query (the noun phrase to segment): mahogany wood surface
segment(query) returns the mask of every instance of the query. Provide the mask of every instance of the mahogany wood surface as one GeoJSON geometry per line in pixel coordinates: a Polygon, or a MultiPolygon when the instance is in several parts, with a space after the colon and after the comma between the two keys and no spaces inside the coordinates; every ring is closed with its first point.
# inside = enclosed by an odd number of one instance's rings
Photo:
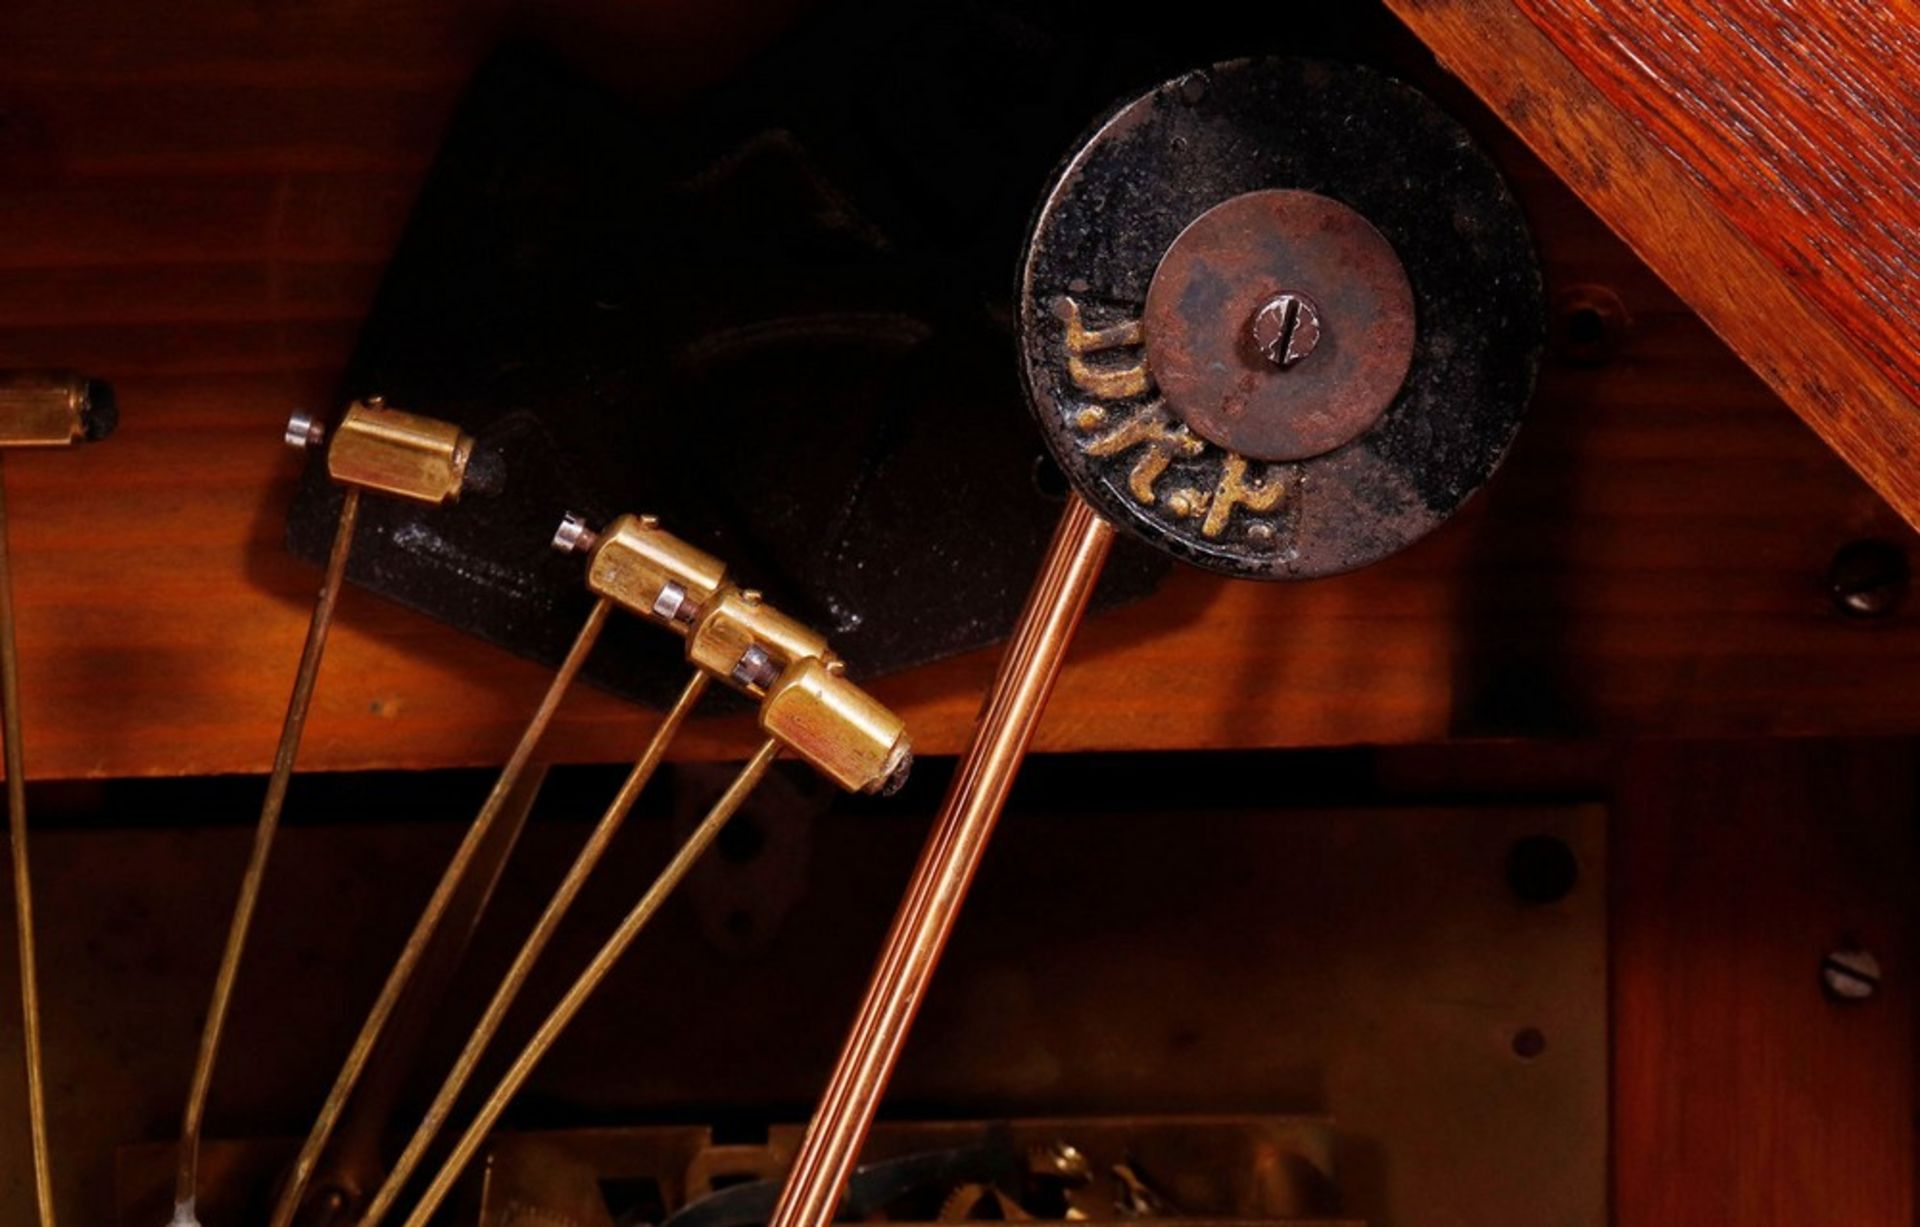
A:
{"type": "Polygon", "coordinates": [[[1858,0],[1678,0],[1657,4],[1625,4],[1596,0],[1517,0],[1519,6],[1606,97],[1698,180],[1717,208],[1873,361],[1893,374],[1910,400],[1920,399],[1920,185],[1920,15],[1911,4],[1858,0]]]}
{"type": "Polygon", "coordinates": [[[1394,748],[1376,759],[1383,787],[1411,797],[1608,797],[1612,1070],[1612,1221],[1616,1227],[1865,1227],[1908,1227],[1915,1213],[1913,990],[1916,761],[1911,741],[1661,742],[1614,748],[1582,743],[1394,748]],[[1827,953],[1845,946],[1868,950],[1882,966],[1881,988],[1867,1001],[1840,1003],[1823,995],[1818,969],[1827,953]]]}
{"type": "MultiPolygon", "coordinates": [[[[287,556],[279,540],[297,459],[278,442],[289,409],[324,406],[460,86],[498,30],[494,9],[445,3],[237,7],[201,0],[156,9],[121,0],[0,7],[0,364],[72,365],[116,380],[123,428],[102,446],[8,458],[30,771],[41,777],[258,771],[267,767],[318,574],[287,556]]],[[[1595,367],[1550,360],[1510,463],[1453,524],[1394,560],[1341,579],[1272,587],[1179,573],[1157,597],[1087,625],[1037,739],[1042,750],[1305,745],[1488,736],[1899,733],[1920,729],[1920,695],[1904,682],[1920,659],[1920,624],[1907,614],[1871,624],[1838,616],[1821,582],[1832,551],[1862,534],[1913,542],[1894,516],[1619,242],[1461,90],[1437,75],[1428,85],[1495,148],[1536,225],[1553,294],[1609,286],[1632,318],[1615,359],[1595,367]]],[[[545,671],[359,591],[348,592],[323,672],[300,766],[304,770],[499,762],[544,684],[545,671]]],[[[875,684],[907,716],[922,752],[954,752],[966,735],[995,654],[982,652],[875,684]]],[[[617,761],[635,753],[654,717],[590,690],[570,700],[548,744],[555,758],[617,761]]],[[[737,755],[751,743],[740,720],[701,721],[680,743],[682,756],[737,755]]],[[[694,40],[715,41],[695,4],[636,9],[694,40]]],[[[661,38],[654,54],[667,84],[704,70],[661,38]]],[[[1425,24],[1451,30],[1443,3],[1420,10],[1425,24]]]]}
{"type": "Polygon", "coordinates": [[[1915,185],[1914,28],[1910,5],[1872,6],[1865,2],[1618,5],[1590,0],[1386,0],[1387,6],[1548,164],[1836,450],[1913,523],[1920,524],[1920,411],[1914,404],[1920,349],[1913,323],[1915,241],[1920,191],[1915,185]]]}
{"type": "Polygon", "coordinates": [[[1615,779],[1612,951],[1614,1221],[1618,1227],[1663,1227],[1683,1223],[1771,1227],[1903,1227],[1914,1220],[1912,912],[1914,764],[1908,745],[1646,745],[1627,754],[1615,779]],[[1820,959],[1840,945],[1864,947],[1883,963],[1882,990],[1864,1003],[1830,1002],[1817,986],[1820,959]]]}

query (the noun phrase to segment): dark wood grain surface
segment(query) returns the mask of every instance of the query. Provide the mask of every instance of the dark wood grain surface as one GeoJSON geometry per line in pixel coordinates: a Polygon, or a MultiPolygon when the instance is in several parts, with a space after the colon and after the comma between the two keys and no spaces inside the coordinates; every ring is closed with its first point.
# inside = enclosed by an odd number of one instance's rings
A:
{"type": "Polygon", "coordinates": [[[1914,1063],[1911,983],[1914,763],[1908,746],[1779,746],[1646,746],[1629,754],[1616,774],[1613,952],[1614,1214],[1618,1227],[1705,1223],[1746,1227],[1905,1225],[1914,1218],[1914,1063]],[[1841,943],[1870,949],[1886,968],[1882,990],[1867,1002],[1840,1006],[1817,989],[1819,960],[1841,943]]]}
{"type": "Polygon", "coordinates": [[[1909,400],[1920,398],[1920,122],[1920,18],[1911,4],[1858,0],[1683,0],[1658,4],[1625,4],[1596,0],[1516,0],[1521,7],[1612,103],[1684,167],[1747,238],[1876,363],[1896,376],[1909,400]]]}
{"type": "MultiPolygon", "coordinates": [[[[0,364],[69,364],[116,379],[123,398],[123,430],[101,447],[8,460],[30,770],[48,776],[254,771],[266,768],[318,575],[284,554],[280,529],[297,461],[278,442],[289,409],[325,405],[461,83],[498,30],[498,12],[448,3],[235,7],[199,0],[159,10],[116,0],[78,6],[36,2],[0,8],[0,364]]],[[[1460,89],[1438,74],[1428,85],[1483,133],[1513,178],[1538,233],[1553,293],[1609,286],[1632,318],[1613,361],[1595,367],[1552,361],[1508,466],[1453,524],[1400,557],[1351,577],[1272,587],[1179,574],[1157,598],[1088,625],[1038,737],[1042,750],[1403,742],[1454,736],[1907,732],[1920,727],[1920,695],[1903,681],[1920,662],[1920,620],[1862,623],[1838,616],[1821,589],[1828,558],[1848,539],[1875,534],[1912,544],[1896,519],[1670,291],[1460,89]]],[[[301,765],[318,769],[498,762],[545,682],[543,671],[357,591],[348,592],[324,670],[301,765]]],[[[924,752],[954,751],[966,734],[993,661],[988,651],[876,684],[905,713],[924,752]]],[[[549,747],[563,759],[622,759],[634,753],[653,717],[586,691],[565,708],[549,747]]],[[[636,18],[659,26],[638,69],[682,81],[712,61],[713,21],[696,5],[661,5],[636,18]]],[[[739,754],[751,735],[738,721],[700,721],[681,743],[683,755],[739,754]]]]}
{"type": "Polygon", "coordinates": [[[1911,741],[1668,743],[1612,748],[1591,744],[1411,747],[1382,751],[1376,760],[1389,787],[1413,795],[1608,796],[1611,834],[1612,1222],[1618,1227],[1669,1227],[1683,1223],[1735,1227],[1906,1227],[1915,1212],[1914,910],[1916,759],[1911,741]],[[1882,965],[1882,989],[1866,1001],[1842,1004],[1823,996],[1818,969],[1827,953],[1843,946],[1869,950],[1882,965]]]}
{"type": "MultiPolygon", "coordinates": [[[[1901,361],[1874,357],[1855,338],[1869,332],[1898,347],[1901,335],[1869,320],[1876,310],[1873,287],[1846,283],[1840,263],[1808,271],[1786,267],[1748,235],[1701,176],[1735,174],[1724,166],[1692,167],[1626,115],[1595,82],[1598,70],[1571,59],[1511,0],[1386,0],[1387,6],[1657,272],[1832,447],[1912,523],[1920,524],[1920,414],[1909,389],[1916,344],[1908,327],[1901,361]],[[1808,296],[1815,281],[1824,295],[1855,296],[1835,315],[1808,296]]],[[[1913,190],[1852,202],[1844,190],[1811,174],[1793,181],[1793,187],[1874,212],[1882,231],[1912,220],[1913,190]]],[[[1664,81],[1644,105],[1678,111],[1694,105],[1662,92],[1677,84],[1664,81]]],[[[1895,90],[1870,128],[1895,122],[1903,95],[1895,90]]],[[[1747,129],[1723,114],[1730,142],[1743,143],[1747,129]]],[[[1788,208],[1763,204],[1782,228],[1789,233],[1788,208]]],[[[1750,148],[1729,156],[1770,160],[1750,148]]],[[[1863,58],[1879,53],[1870,46],[1856,49],[1863,58]]]]}

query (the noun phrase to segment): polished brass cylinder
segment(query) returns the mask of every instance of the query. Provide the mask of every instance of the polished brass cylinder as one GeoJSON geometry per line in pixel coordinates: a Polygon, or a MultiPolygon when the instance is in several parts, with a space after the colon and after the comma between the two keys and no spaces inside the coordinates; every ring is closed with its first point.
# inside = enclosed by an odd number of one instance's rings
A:
{"type": "Polygon", "coordinates": [[[727,581],[723,562],[660,528],[652,516],[622,515],[599,534],[590,559],[586,580],[589,590],[629,611],[684,634],[700,612],[709,606],[727,581]]]}
{"type": "Polygon", "coordinates": [[[0,371],[0,446],[64,446],[89,437],[99,437],[112,427],[111,401],[104,385],[71,371],[0,371]]]}
{"type": "Polygon", "coordinates": [[[762,729],[844,789],[869,793],[884,791],[908,763],[911,745],[902,719],[820,658],[810,657],[791,665],[769,689],[758,716],[762,729]]]}
{"type": "Polygon", "coordinates": [[[687,655],[693,664],[728,680],[758,697],[772,679],[794,662],[814,657],[832,659],[827,638],[765,602],[758,593],[729,587],[721,592],[693,629],[688,640],[687,655]],[[759,670],[740,671],[750,649],[758,649],[767,658],[759,670]],[[763,672],[767,681],[763,682],[755,675],[763,672]]]}
{"type": "Polygon", "coordinates": [[[475,440],[452,423],[389,409],[376,399],[352,403],[334,429],[327,453],[327,469],[333,480],[430,505],[440,505],[459,498],[475,440]]]}

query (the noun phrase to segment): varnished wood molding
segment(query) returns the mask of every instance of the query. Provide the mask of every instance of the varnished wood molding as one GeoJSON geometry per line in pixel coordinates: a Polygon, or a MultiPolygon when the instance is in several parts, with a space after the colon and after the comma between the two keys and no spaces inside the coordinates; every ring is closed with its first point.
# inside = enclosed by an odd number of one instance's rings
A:
{"type": "MultiPolygon", "coordinates": [[[[1509,0],[1386,0],[1388,6],[1636,251],[1661,277],[1853,467],[1912,524],[1920,523],[1920,411],[1901,386],[1902,362],[1871,360],[1833,317],[1803,295],[1783,268],[1752,242],[1686,168],[1627,117],[1527,14],[1509,0]]],[[[1539,5],[1543,22],[1568,7],[1539,5]]],[[[1861,100],[1835,97],[1833,108],[1861,105],[1861,100]]],[[[1797,186],[1815,193],[1827,186],[1810,181],[1797,186]]],[[[1916,343],[1909,332],[1902,342],[1909,355],[1916,343]]],[[[1833,285],[1823,281],[1824,295],[1832,302],[1833,285]]]]}

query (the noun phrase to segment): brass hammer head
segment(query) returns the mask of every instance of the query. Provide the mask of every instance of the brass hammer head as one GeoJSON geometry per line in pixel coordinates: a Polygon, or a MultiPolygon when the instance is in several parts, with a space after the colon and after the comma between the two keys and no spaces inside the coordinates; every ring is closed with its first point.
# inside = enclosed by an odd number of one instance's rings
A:
{"type": "Polygon", "coordinates": [[[721,561],[664,530],[653,516],[622,515],[596,532],[579,516],[568,515],[554,537],[555,549],[588,554],[587,587],[596,595],[684,637],[690,664],[758,702],[761,730],[848,791],[889,792],[902,784],[911,761],[910,739],[900,718],[843,675],[843,664],[822,635],[768,603],[758,592],[735,586],[721,561]]]}
{"type": "Polygon", "coordinates": [[[326,467],[332,480],[397,497],[436,506],[457,500],[464,488],[481,488],[482,466],[475,463],[475,440],[453,423],[388,408],[380,396],[352,401],[333,430],[330,442],[324,424],[305,414],[294,414],[284,436],[289,444],[301,448],[327,443],[326,467]]]}
{"type": "Polygon", "coordinates": [[[98,441],[111,433],[117,423],[117,402],[108,383],[64,370],[32,371],[0,371],[0,446],[46,447],[67,445],[79,441],[98,441]]]}

